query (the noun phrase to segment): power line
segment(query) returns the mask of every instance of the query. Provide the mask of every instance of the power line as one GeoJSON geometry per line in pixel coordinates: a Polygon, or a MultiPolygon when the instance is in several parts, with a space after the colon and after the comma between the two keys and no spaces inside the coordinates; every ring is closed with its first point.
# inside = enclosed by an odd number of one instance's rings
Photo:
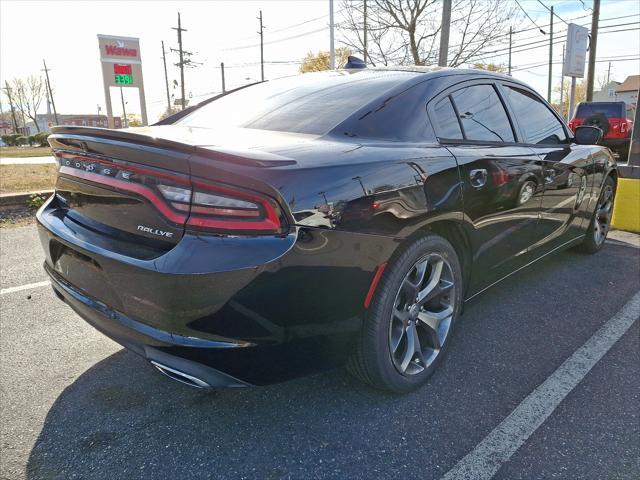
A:
{"type": "Polygon", "coordinates": [[[537,24],[522,6],[519,2],[518,0],[514,0],[520,9],[526,16],[531,22],[532,24],[536,26],[539,31],[546,36],[546,32],[541,28],[537,25],[537,24]]]}
{"type": "Polygon", "coordinates": [[[555,12],[552,8],[547,7],[541,0],[537,0],[538,2],[539,3],[556,17],[560,20],[567,25],[569,25],[567,22],[556,13],[555,12]]]}

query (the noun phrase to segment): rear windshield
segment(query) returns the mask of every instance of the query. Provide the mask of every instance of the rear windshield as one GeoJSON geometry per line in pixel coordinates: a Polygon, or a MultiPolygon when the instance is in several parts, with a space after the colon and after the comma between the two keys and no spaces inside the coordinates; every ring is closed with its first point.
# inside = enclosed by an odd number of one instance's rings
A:
{"type": "Polygon", "coordinates": [[[330,73],[311,73],[269,81],[234,92],[198,109],[176,123],[196,127],[219,128],[237,127],[321,135],[326,134],[356,111],[403,81],[416,74],[409,72],[341,72],[330,73]]]}
{"type": "Polygon", "coordinates": [[[578,105],[576,117],[581,118],[586,118],[592,116],[592,115],[603,114],[608,118],[623,118],[625,115],[624,106],[619,103],[613,103],[599,102],[597,103],[587,103],[578,105]]]}

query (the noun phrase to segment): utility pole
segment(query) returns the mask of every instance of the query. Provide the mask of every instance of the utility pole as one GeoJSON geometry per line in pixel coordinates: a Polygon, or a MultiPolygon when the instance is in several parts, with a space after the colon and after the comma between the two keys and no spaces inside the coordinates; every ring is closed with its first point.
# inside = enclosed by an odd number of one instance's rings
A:
{"type": "Polygon", "coordinates": [[[260,36],[260,53],[261,75],[261,81],[263,82],[265,81],[264,74],[264,65],[263,44],[264,46],[263,37],[263,28],[264,30],[262,12],[260,9],[259,13],[259,17],[258,17],[260,29],[258,33],[260,36]]]}
{"type": "Polygon", "coordinates": [[[367,46],[367,0],[363,0],[363,41],[364,59],[365,65],[367,62],[367,57],[368,53],[367,46]]]}
{"type": "Polygon", "coordinates": [[[19,134],[18,129],[18,125],[15,113],[15,109],[13,101],[11,94],[11,89],[9,86],[7,81],[5,81],[5,87],[4,89],[8,99],[12,116],[12,118],[14,126],[14,132],[19,134]]]}
{"type": "Polygon", "coordinates": [[[166,86],[167,106],[167,113],[170,114],[171,110],[170,92],[169,87],[167,68],[166,61],[166,54],[165,50],[164,43],[165,42],[161,41],[162,47],[162,56],[164,68],[165,82],[166,86]]]}
{"type": "Polygon", "coordinates": [[[46,65],[46,63],[44,59],[43,58],[44,71],[46,75],[46,86],[49,93],[49,98],[50,98],[54,114],[54,117],[56,125],[59,123],[56,109],[54,100],[50,83],[49,74],[48,75],[49,70],[46,65]]]}
{"type": "Polygon", "coordinates": [[[552,5],[550,8],[549,47],[549,54],[548,77],[548,86],[547,101],[551,104],[552,82],[553,56],[553,35],[554,13],[554,8],[552,5]]]}
{"type": "Polygon", "coordinates": [[[122,104],[123,114],[123,118],[124,128],[127,128],[128,126],[127,116],[126,114],[125,103],[123,93],[123,87],[120,87],[121,100],[122,104]]]}
{"type": "Polygon", "coordinates": [[[224,62],[221,62],[220,66],[221,70],[222,91],[223,95],[224,94],[226,93],[225,76],[224,66],[224,62]]]}
{"type": "Polygon", "coordinates": [[[610,61],[608,65],[607,80],[607,84],[611,83],[610,82],[610,75],[611,67],[611,63],[610,61]]]}
{"type": "Polygon", "coordinates": [[[508,65],[508,75],[511,76],[512,72],[512,39],[513,31],[512,26],[510,26],[509,33],[509,44],[508,65]]]}
{"type": "Polygon", "coordinates": [[[180,14],[178,11],[178,27],[172,27],[172,29],[177,30],[178,39],[178,43],[179,63],[176,65],[180,67],[181,89],[181,107],[183,111],[186,107],[185,95],[184,72],[184,64],[185,66],[184,57],[185,53],[183,49],[182,42],[182,32],[187,30],[181,27],[181,21],[180,14]]]}
{"type": "MultiPolygon", "coordinates": [[[[564,118],[563,110],[564,96],[564,76],[561,71],[560,97],[560,113],[563,118],[564,118]]],[[[564,70],[565,52],[565,46],[563,43],[562,62],[563,68],[564,70]]]]}
{"type": "Polygon", "coordinates": [[[590,41],[588,65],[586,100],[589,102],[593,100],[593,95],[595,71],[596,51],[600,9],[600,0],[593,0],[593,6],[592,23],[590,35],[590,41]]]}
{"type": "Polygon", "coordinates": [[[330,23],[329,28],[330,26],[330,69],[333,70],[335,69],[335,58],[334,35],[334,7],[333,0],[329,0],[330,14],[330,23]]]}
{"type": "Polygon", "coordinates": [[[443,0],[443,7],[441,29],[439,54],[438,61],[438,65],[442,67],[447,67],[447,60],[449,44],[449,37],[451,17],[452,0],[443,0]]]}

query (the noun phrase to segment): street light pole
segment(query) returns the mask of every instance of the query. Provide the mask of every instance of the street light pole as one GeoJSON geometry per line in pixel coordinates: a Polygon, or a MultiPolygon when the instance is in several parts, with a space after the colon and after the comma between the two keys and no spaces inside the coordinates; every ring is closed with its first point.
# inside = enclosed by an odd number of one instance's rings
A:
{"type": "Polygon", "coordinates": [[[128,126],[126,111],[125,107],[125,103],[123,93],[123,87],[120,87],[121,100],[122,104],[123,113],[124,123],[124,128],[127,128],[128,126]]]}

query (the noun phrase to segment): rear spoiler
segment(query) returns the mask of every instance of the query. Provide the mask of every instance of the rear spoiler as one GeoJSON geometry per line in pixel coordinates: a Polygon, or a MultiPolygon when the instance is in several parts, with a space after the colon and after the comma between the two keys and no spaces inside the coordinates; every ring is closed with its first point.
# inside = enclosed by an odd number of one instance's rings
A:
{"type": "Polygon", "coordinates": [[[172,124],[196,110],[220,98],[229,94],[243,89],[252,86],[259,84],[264,82],[256,82],[241,86],[236,88],[217,95],[207,99],[197,104],[180,111],[165,118],[152,125],[153,126],[167,125],[172,124]]]}
{"type": "Polygon", "coordinates": [[[95,127],[71,126],[57,126],[52,128],[52,133],[48,138],[51,148],[58,149],[81,151],[91,153],[91,145],[96,143],[101,144],[108,144],[115,148],[125,148],[135,145],[143,147],[149,152],[155,149],[169,150],[185,154],[196,155],[218,161],[255,167],[268,168],[295,165],[296,161],[282,156],[257,150],[244,150],[192,145],[156,136],[152,136],[126,130],[117,130],[95,127]]]}

